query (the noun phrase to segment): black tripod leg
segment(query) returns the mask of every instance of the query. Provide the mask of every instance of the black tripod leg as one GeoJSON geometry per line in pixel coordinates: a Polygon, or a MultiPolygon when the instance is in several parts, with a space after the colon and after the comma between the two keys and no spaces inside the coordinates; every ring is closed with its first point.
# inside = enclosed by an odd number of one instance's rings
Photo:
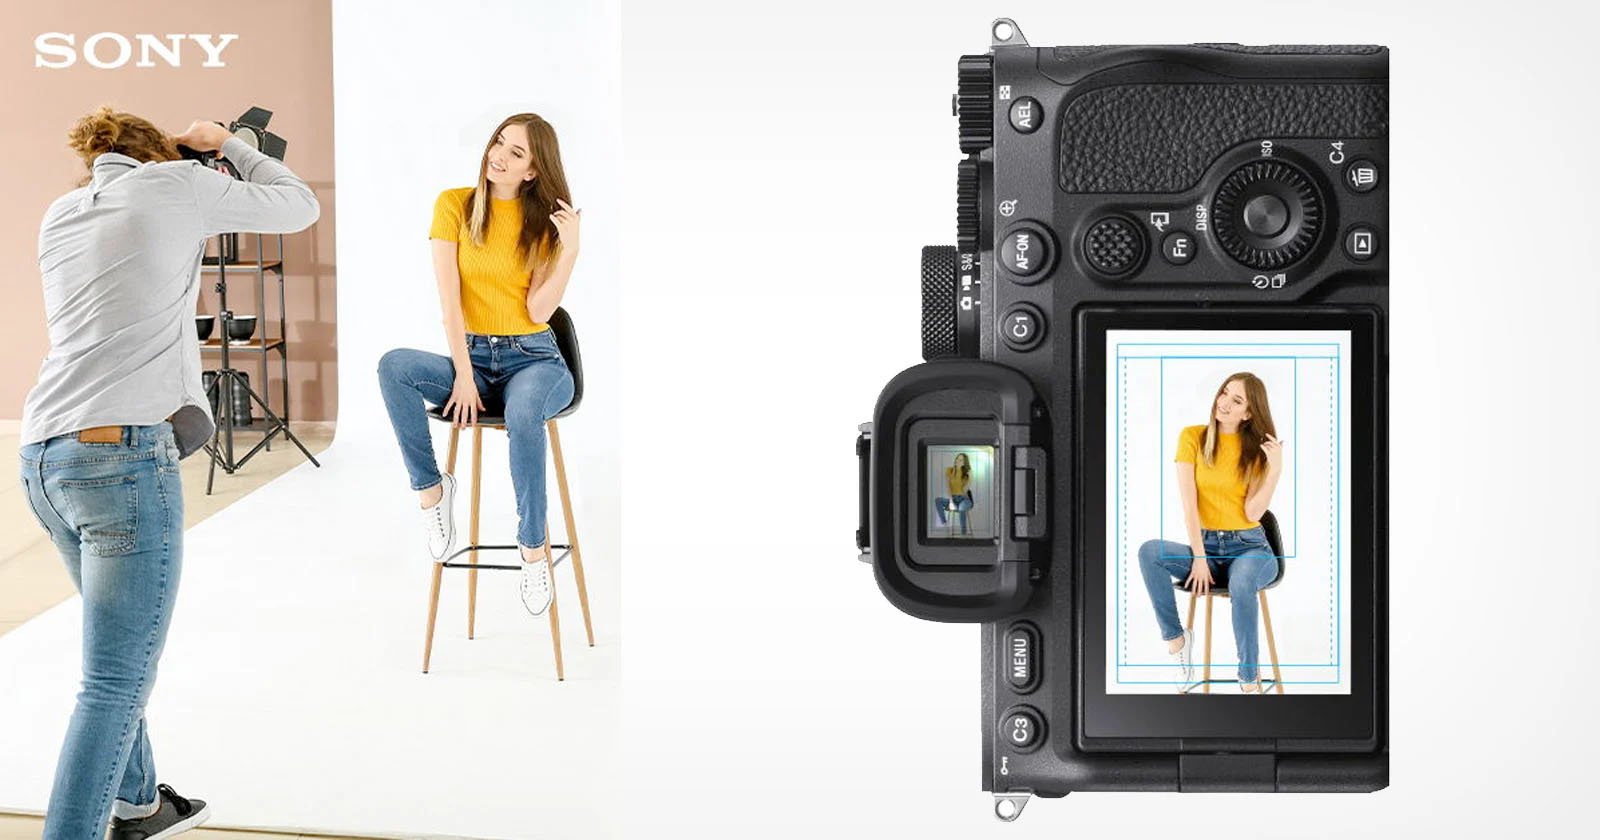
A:
{"type": "MultiPolygon", "coordinates": [[[[209,458],[206,495],[212,495],[214,487],[214,479],[217,462],[220,456],[218,449],[220,442],[218,436],[220,429],[215,423],[211,445],[204,448],[209,458]]],[[[218,390],[218,378],[214,377],[212,382],[206,390],[208,402],[212,394],[218,390]]]]}
{"type": "Polygon", "coordinates": [[[245,391],[256,403],[260,405],[269,423],[278,427],[268,434],[268,438],[277,431],[281,430],[285,437],[297,447],[312,464],[320,468],[320,463],[289,429],[287,423],[276,415],[262,398],[246,387],[245,391]]]}

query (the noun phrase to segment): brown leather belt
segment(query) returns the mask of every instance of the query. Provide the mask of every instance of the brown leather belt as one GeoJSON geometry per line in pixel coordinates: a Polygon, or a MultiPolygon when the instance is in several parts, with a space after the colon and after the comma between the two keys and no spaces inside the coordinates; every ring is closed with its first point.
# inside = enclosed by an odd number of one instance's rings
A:
{"type": "MultiPolygon", "coordinates": [[[[84,429],[77,432],[77,438],[79,442],[88,443],[120,443],[123,439],[123,430],[128,427],[124,425],[111,425],[84,429]]],[[[177,412],[165,419],[170,422],[177,412]]]]}

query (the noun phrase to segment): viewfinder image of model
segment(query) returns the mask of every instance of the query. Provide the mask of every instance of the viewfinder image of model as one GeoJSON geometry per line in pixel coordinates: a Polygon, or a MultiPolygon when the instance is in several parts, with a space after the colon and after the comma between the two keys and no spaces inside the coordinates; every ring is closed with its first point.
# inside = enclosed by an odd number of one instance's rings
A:
{"type": "Polygon", "coordinates": [[[994,520],[995,510],[992,478],[993,474],[994,448],[989,446],[971,446],[929,445],[925,455],[927,513],[924,522],[924,537],[930,539],[959,539],[992,540],[995,536],[994,520]]]}

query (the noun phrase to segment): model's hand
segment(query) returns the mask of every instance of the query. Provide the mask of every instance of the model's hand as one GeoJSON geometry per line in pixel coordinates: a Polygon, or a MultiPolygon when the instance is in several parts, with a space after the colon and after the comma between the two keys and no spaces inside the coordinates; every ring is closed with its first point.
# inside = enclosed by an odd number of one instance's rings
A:
{"type": "Polygon", "coordinates": [[[457,374],[451,395],[444,408],[444,413],[447,418],[451,418],[453,425],[457,428],[476,424],[478,414],[485,408],[473,377],[470,372],[465,374],[457,374]]]}
{"type": "Polygon", "coordinates": [[[206,120],[197,120],[183,133],[173,138],[176,143],[201,152],[218,151],[224,141],[233,136],[226,127],[214,121],[206,120]]]}
{"type": "Polygon", "coordinates": [[[579,230],[582,211],[574,208],[564,200],[558,199],[559,208],[549,216],[556,228],[560,243],[565,252],[575,254],[579,246],[579,230]]]}
{"type": "Polygon", "coordinates": [[[1185,587],[1200,595],[1208,594],[1210,588],[1213,583],[1213,579],[1206,558],[1202,555],[1194,557],[1191,567],[1191,572],[1185,583],[1185,587]]]}
{"type": "Polygon", "coordinates": [[[1262,442],[1261,447],[1263,453],[1267,460],[1269,469],[1275,472],[1281,469],[1283,445],[1281,441],[1272,436],[1268,435],[1266,440],[1262,442]]]}

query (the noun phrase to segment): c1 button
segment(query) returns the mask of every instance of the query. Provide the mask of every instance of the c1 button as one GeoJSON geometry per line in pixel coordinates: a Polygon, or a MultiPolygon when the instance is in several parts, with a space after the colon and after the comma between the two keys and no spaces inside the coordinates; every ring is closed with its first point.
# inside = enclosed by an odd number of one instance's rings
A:
{"type": "Polygon", "coordinates": [[[1169,264],[1178,265],[1185,265],[1193,259],[1195,251],[1195,241],[1189,233],[1175,230],[1168,233],[1162,240],[1162,256],[1169,264]]]}
{"type": "Polygon", "coordinates": [[[1354,161],[1348,165],[1345,174],[1345,184],[1353,191],[1359,193],[1367,193],[1378,186],[1380,177],[1377,165],[1371,161],[1362,159],[1354,161]]]}
{"type": "Polygon", "coordinates": [[[1011,230],[1000,243],[1000,263],[1016,281],[1027,284],[1037,282],[1048,267],[1053,257],[1053,243],[1048,235],[1032,225],[1024,225],[1011,230]]]}
{"type": "Polygon", "coordinates": [[[1015,750],[1026,752],[1038,746],[1043,736],[1043,723],[1039,716],[1030,709],[1020,708],[1010,712],[1002,719],[1000,735],[1003,741],[1015,750]]]}
{"type": "Polygon", "coordinates": [[[1001,337],[1013,350],[1024,351],[1031,349],[1040,342],[1044,329],[1044,321],[1039,312],[1031,306],[1018,305],[1006,313],[1000,324],[1001,337]]]}
{"type": "Polygon", "coordinates": [[[1346,253],[1351,259],[1362,262],[1368,261],[1375,257],[1379,249],[1378,234],[1371,227],[1358,226],[1350,229],[1344,240],[1344,248],[1346,253]]]}
{"type": "Polygon", "coordinates": [[[1009,111],[1009,120],[1013,129],[1022,134],[1029,134],[1038,129],[1043,116],[1042,107],[1038,101],[1031,97],[1024,96],[1013,101],[1009,111]]]}

